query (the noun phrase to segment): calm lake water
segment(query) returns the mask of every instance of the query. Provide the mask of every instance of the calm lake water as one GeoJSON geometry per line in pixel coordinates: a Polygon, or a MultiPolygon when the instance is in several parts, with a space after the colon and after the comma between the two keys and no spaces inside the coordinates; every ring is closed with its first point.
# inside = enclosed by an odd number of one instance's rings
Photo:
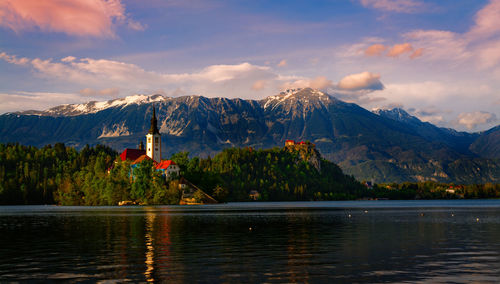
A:
{"type": "Polygon", "coordinates": [[[264,283],[391,282],[426,283],[473,282],[498,283],[500,279],[500,200],[457,200],[453,201],[363,201],[339,202],[238,203],[208,206],[109,207],[0,206],[0,281],[40,281],[94,282],[98,281],[135,282],[156,281],[174,283],[246,283],[251,282],[264,283]]]}

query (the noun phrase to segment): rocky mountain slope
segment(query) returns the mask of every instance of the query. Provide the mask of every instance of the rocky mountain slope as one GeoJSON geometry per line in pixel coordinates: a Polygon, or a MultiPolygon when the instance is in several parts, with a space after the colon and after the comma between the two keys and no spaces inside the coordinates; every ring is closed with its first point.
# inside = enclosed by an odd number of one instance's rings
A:
{"type": "Polygon", "coordinates": [[[344,171],[361,179],[380,181],[405,181],[428,180],[466,182],[500,182],[500,161],[491,158],[498,158],[498,129],[479,134],[473,134],[440,128],[423,122],[399,109],[374,113],[354,104],[346,103],[319,91],[308,89],[290,90],[262,100],[250,100],[189,96],[169,98],[158,95],[152,96],[133,96],[105,102],[91,102],[87,104],[65,105],[43,111],[32,111],[0,115],[0,142],[16,142],[38,146],[58,142],[77,147],[98,143],[107,144],[118,150],[128,147],[134,147],[144,138],[152,111],[153,103],[157,110],[160,131],[163,136],[163,156],[167,157],[174,152],[188,151],[193,155],[212,155],[228,147],[246,147],[265,148],[284,145],[285,139],[308,140],[315,144],[324,157],[339,164],[344,171]]]}

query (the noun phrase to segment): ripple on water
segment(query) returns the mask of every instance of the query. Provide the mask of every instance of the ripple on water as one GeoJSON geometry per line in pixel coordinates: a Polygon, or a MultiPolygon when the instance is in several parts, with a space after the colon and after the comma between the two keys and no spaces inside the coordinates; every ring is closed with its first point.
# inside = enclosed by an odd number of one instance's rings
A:
{"type": "Polygon", "coordinates": [[[486,208],[480,207],[475,200],[469,208],[462,202],[440,207],[443,203],[434,202],[430,205],[424,202],[345,203],[302,203],[258,204],[257,209],[249,204],[235,204],[206,207],[134,207],[128,208],[30,207],[0,208],[0,279],[8,281],[25,281],[45,279],[57,281],[90,281],[141,282],[152,280],[177,283],[208,282],[292,282],[395,282],[399,283],[494,282],[500,278],[500,245],[496,243],[500,232],[500,203],[488,202],[486,208]]]}

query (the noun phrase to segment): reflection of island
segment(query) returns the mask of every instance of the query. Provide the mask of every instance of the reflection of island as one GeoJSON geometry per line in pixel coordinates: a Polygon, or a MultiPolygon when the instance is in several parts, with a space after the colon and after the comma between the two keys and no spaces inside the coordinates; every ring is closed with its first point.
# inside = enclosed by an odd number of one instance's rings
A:
{"type": "Polygon", "coordinates": [[[293,283],[350,281],[373,282],[398,282],[404,279],[422,280],[417,272],[421,270],[434,271],[445,269],[442,263],[454,261],[458,267],[472,261],[442,249],[451,246],[446,242],[454,242],[466,246],[471,233],[456,234],[461,223],[435,221],[449,217],[447,213],[431,212],[421,216],[419,210],[387,212],[358,210],[350,211],[325,211],[303,210],[237,212],[173,209],[142,207],[125,220],[129,225],[115,230],[117,241],[122,244],[121,231],[128,236],[125,247],[117,246],[125,260],[126,270],[115,271],[122,279],[152,282],[189,283],[198,281],[234,283],[253,282],[282,282],[293,283]]]}
{"type": "Polygon", "coordinates": [[[194,283],[202,281],[209,283],[246,283],[281,282],[294,283],[369,282],[459,282],[464,279],[479,282],[495,282],[499,274],[499,247],[496,241],[500,231],[498,209],[492,208],[451,210],[446,208],[434,209],[371,209],[366,210],[280,209],[279,205],[266,209],[250,208],[246,206],[230,205],[226,206],[182,207],[147,207],[76,209],[56,209],[56,214],[43,214],[35,216],[17,216],[13,219],[2,217],[3,226],[0,243],[5,244],[1,249],[5,257],[0,259],[0,274],[3,280],[17,281],[20,276],[28,282],[35,277],[56,281],[63,280],[70,282],[89,281],[194,283]],[[27,268],[27,256],[35,260],[29,268],[41,264],[36,273],[27,268]]]}
{"type": "Polygon", "coordinates": [[[146,252],[145,256],[146,258],[145,262],[146,266],[146,270],[144,274],[147,281],[150,282],[154,282],[153,271],[154,273],[154,224],[156,217],[156,212],[147,210],[145,220],[146,218],[146,223],[145,242],[146,252]]]}
{"type": "Polygon", "coordinates": [[[144,265],[145,263],[144,277],[147,282],[162,282],[167,281],[170,283],[183,283],[184,274],[189,272],[184,269],[183,252],[184,241],[182,236],[185,232],[181,222],[175,222],[176,229],[172,229],[172,217],[167,209],[153,208],[145,208],[144,225],[144,265]],[[176,242],[172,242],[171,238],[172,230],[176,238],[176,242]]]}

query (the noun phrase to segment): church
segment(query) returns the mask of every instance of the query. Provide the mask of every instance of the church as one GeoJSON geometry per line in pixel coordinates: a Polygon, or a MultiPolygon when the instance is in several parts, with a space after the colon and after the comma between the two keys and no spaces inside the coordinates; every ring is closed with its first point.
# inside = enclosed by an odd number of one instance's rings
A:
{"type": "Polygon", "coordinates": [[[143,160],[149,159],[153,161],[154,166],[157,171],[161,171],[167,180],[173,178],[180,176],[180,168],[176,163],[170,160],[161,160],[161,135],[157,126],[157,121],[154,104],[153,106],[153,111],[150,128],[146,136],[146,146],[145,150],[142,140],[138,149],[127,148],[119,155],[122,161],[128,160],[132,161],[132,167],[137,167],[143,160]]]}

